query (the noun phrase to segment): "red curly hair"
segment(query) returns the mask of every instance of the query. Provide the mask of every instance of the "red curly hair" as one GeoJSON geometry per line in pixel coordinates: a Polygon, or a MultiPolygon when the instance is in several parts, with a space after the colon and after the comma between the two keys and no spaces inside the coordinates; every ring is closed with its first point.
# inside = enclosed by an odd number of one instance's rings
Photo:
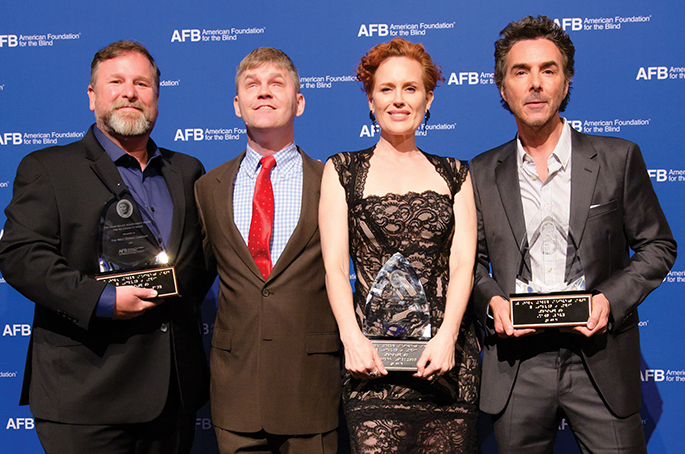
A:
{"type": "Polygon", "coordinates": [[[440,67],[434,63],[430,55],[424,48],[422,44],[416,43],[412,43],[400,37],[396,37],[390,41],[376,45],[367,52],[361,59],[357,69],[357,80],[363,83],[363,89],[370,99],[373,90],[375,73],[382,62],[391,57],[406,57],[421,63],[423,70],[423,81],[426,92],[431,92],[438,86],[438,82],[444,82],[444,78],[440,67]]]}

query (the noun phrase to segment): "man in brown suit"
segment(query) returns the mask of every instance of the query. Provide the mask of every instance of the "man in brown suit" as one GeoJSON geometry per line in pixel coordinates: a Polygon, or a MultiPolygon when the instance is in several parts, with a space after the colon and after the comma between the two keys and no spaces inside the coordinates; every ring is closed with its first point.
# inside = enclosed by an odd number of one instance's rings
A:
{"type": "Polygon", "coordinates": [[[211,266],[216,266],[220,277],[220,289],[211,352],[211,394],[212,415],[221,452],[308,453],[335,453],[337,449],[338,408],[340,392],[339,336],[326,294],[317,220],[320,182],[324,164],[310,158],[294,144],[294,119],[303,113],[305,102],[299,88],[299,76],[291,60],[280,49],[258,48],[245,57],[238,67],[236,79],[235,113],[245,121],[248,135],[248,148],[236,158],[217,167],[196,183],[196,195],[204,236],[204,249],[211,266]]]}

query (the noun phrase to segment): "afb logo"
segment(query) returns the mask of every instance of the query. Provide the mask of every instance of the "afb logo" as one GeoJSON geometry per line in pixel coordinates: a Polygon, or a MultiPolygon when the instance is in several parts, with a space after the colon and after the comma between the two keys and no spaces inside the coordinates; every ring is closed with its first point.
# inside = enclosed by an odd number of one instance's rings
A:
{"type": "Polygon", "coordinates": [[[376,125],[363,125],[361,129],[361,131],[359,137],[374,137],[376,133],[380,133],[380,126],[376,125]]]}
{"type": "Polygon", "coordinates": [[[30,336],[31,332],[31,325],[25,324],[6,324],[3,331],[3,336],[9,336],[13,337],[18,336],[30,336]]]}
{"type": "Polygon", "coordinates": [[[358,37],[366,36],[367,37],[380,36],[380,37],[389,35],[389,28],[387,24],[368,24],[368,26],[365,24],[361,24],[360,28],[358,32],[358,37]]]}
{"type": "Polygon", "coordinates": [[[667,170],[665,169],[648,169],[648,173],[651,178],[655,178],[657,182],[662,182],[667,181],[667,170]]]}
{"type": "Polygon", "coordinates": [[[571,127],[580,132],[583,132],[583,124],[581,120],[568,120],[567,118],[567,120],[571,127]]]}
{"type": "Polygon", "coordinates": [[[197,42],[201,40],[200,29],[183,29],[181,30],[174,30],[171,38],[171,42],[186,42],[187,39],[192,42],[197,42]]]}
{"type": "Polygon", "coordinates": [[[660,382],[665,380],[665,374],[664,370],[658,369],[646,369],[643,371],[641,371],[641,381],[646,382],[652,381],[660,382]]]}
{"type": "Polygon", "coordinates": [[[25,429],[26,430],[34,430],[34,418],[9,418],[6,426],[6,430],[12,429],[15,430],[25,429]]]}
{"type": "Polygon", "coordinates": [[[18,132],[7,132],[3,133],[0,133],[0,145],[21,145],[23,141],[22,138],[22,134],[18,132]]]}
{"type": "Polygon", "coordinates": [[[196,428],[199,428],[203,430],[208,430],[213,428],[213,424],[211,419],[207,418],[196,418],[196,428]]]}
{"type": "Polygon", "coordinates": [[[204,133],[202,129],[198,128],[192,129],[178,129],[175,134],[174,141],[179,141],[177,140],[186,141],[191,140],[198,141],[202,141],[204,138],[204,133]]]}
{"type": "Polygon", "coordinates": [[[447,86],[452,84],[459,85],[464,85],[466,82],[470,85],[474,85],[479,83],[479,73],[475,72],[462,72],[456,73],[452,72],[450,75],[447,86]]]}
{"type": "Polygon", "coordinates": [[[18,45],[18,39],[17,35],[0,35],[0,48],[4,47],[5,45],[8,47],[17,47],[18,45]]]}
{"type": "Polygon", "coordinates": [[[246,134],[246,129],[237,128],[223,128],[213,129],[205,128],[207,129],[195,128],[177,129],[174,137],[174,141],[211,141],[234,140],[240,140],[240,134],[246,134]]]}
{"type": "Polygon", "coordinates": [[[653,77],[659,80],[668,79],[668,67],[640,67],[636,76],[636,80],[652,80],[653,77]]]}
{"type": "Polygon", "coordinates": [[[582,30],[583,26],[583,22],[581,18],[563,18],[561,19],[554,19],[555,24],[565,30],[570,27],[572,31],[577,31],[582,30]]]}

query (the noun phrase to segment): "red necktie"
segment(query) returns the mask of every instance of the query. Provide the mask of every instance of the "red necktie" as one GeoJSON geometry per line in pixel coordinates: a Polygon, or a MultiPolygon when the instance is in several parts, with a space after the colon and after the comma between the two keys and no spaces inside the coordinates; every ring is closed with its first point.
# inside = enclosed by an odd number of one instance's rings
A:
{"type": "Polygon", "coordinates": [[[270,172],[276,163],[274,156],[261,157],[260,162],[262,166],[256,180],[252,208],[252,215],[248,239],[248,248],[264,278],[266,280],[272,268],[269,246],[272,232],[274,205],[274,200],[273,191],[270,178],[270,172]]]}

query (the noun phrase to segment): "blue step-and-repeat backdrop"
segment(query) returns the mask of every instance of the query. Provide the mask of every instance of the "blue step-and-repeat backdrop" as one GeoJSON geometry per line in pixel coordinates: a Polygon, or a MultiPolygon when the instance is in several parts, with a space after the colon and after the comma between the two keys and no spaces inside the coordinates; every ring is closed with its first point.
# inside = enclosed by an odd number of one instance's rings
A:
{"type": "MultiPolygon", "coordinates": [[[[566,117],[578,131],[626,138],[640,144],[654,185],[677,240],[684,244],[685,152],[684,102],[685,98],[685,3],[665,0],[573,1],[568,2],[483,0],[477,2],[384,0],[380,1],[160,1],[121,0],[117,2],[8,0],[0,8],[0,210],[10,202],[17,164],[32,150],[81,139],[94,119],[88,108],[89,65],[94,53],[114,40],[133,39],[147,45],[162,70],[159,119],[152,136],[159,145],[198,157],[208,170],[237,155],[246,145],[245,127],[233,110],[235,68],[244,55],[259,45],[277,47],[289,54],[299,69],[307,110],[296,122],[296,141],[308,154],[322,160],[339,151],[368,148],[378,137],[369,120],[367,100],[352,76],[360,57],[372,46],[396,36],[423,43],[443,71],[447,82],[437,89],[428,130],[418,132],[418,145],[428,152],[468,159],[515,136],[514,118],[501,107],[493,76],[493,44],[504,25],[523,16],[544,14],[556,20],[570,35],[576,47],[576,75],[566,117]]],[[[641,306],[643,422],[650,454],[685,453],[683,426],[685,402],[685,334],[681,307],[685,281],[685,266],[681,257],[663,283],[641,306]]],[[[33,305],[0,279],[0,452],[41,453],[29,408],[17,406],[31,328],[33,305]]],[[[208,408],[198,413],[195,453],[218,453],[208,408]]],[[[556,453],[578,453],[570,429],[561,421],[556,453]]],[[[213,289],[204,305],[206,345],[211,337],[215,301],[213,289]]],[[[481,429],[483,453],[497,452],[490,428],[484,423],[481,429]]]]}

